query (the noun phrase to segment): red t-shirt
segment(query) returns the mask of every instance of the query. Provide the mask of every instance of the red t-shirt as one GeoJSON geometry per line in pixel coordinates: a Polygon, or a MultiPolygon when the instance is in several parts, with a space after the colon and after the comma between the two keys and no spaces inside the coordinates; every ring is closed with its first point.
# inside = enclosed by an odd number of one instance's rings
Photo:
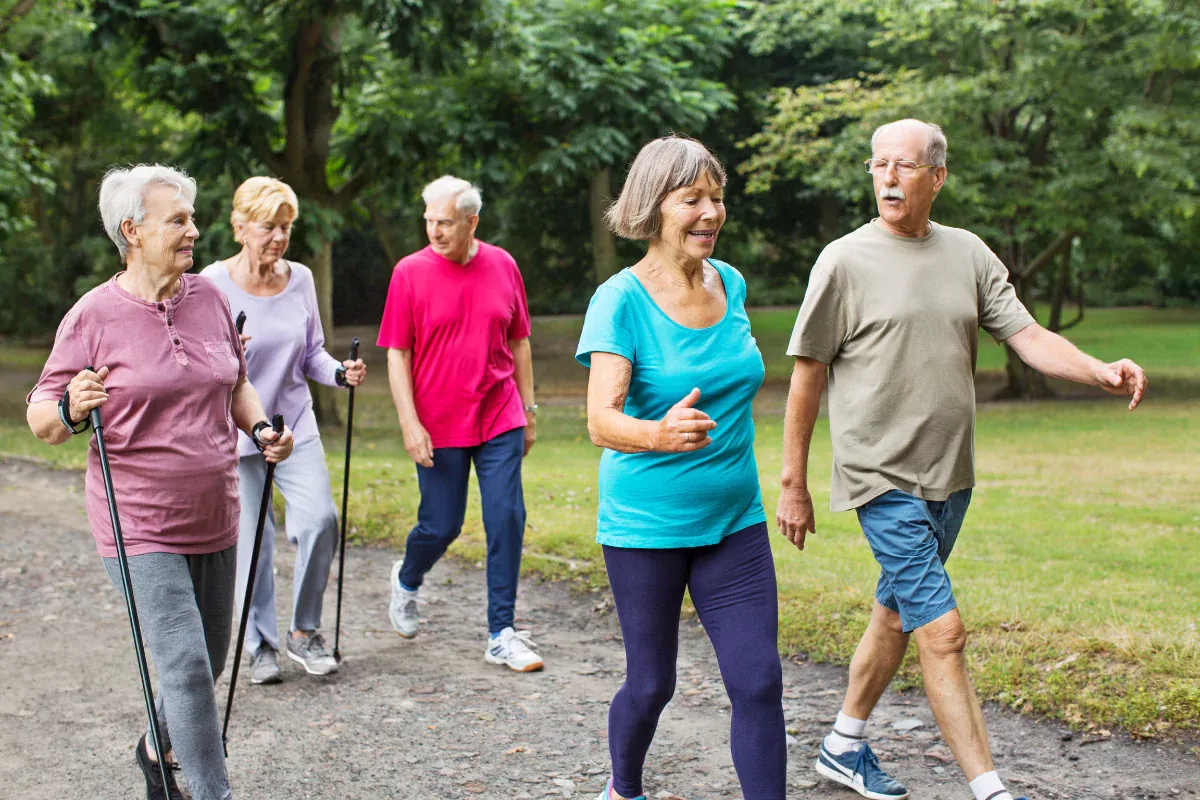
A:
{"type": "Polygon", "coordinates": [[[503,249],[480,241],[476,255],[465,266],[444,258],[428,247],[403,259],[394,267],[377,342],[380,347],[412,350],[413,391],[417,415],[431,437],[434,448],[471,447],[526,424],[524,408],[514,377],[514,362],[509,342],[530,336],[530,323],[523,280],[513,257],[503,249]]]}
{"type": "MultiPolygon", "coordinates": [[[[202,554],[216,552],[236,544],[239,524],[237,433],[231,410],[233,390],[246,369],[236,329],[223,293],[208,278],[184,273],[178,294],[160,303],[146,302],[124,291],[113,278],[84,295],[62,320],[43,372],[27,402],[58,401],[71,379],[87,365],[111,369],[104,386],[110,397],[101,410],[117,504],[128,556],[150,553],[202,554]]],[[[100,556],[117,556],[96,441],[92,439],[88,460],[85,509],[100,556]]]]}

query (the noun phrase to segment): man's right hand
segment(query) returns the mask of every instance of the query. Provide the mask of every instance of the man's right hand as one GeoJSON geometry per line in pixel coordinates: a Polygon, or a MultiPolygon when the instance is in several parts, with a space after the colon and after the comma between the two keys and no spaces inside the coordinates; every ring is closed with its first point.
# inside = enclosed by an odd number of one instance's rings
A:
{"type": "Polygon", "coordinates": [[[86,369],[81,371],[69,382],[68,389],[70,401],[69,408],[70,417],[73,422],[79,423],[88,417],[90,410],[101,406],[107,401],[108,396],[103,384],[109,373],[109,368],[106,366],[94,371],[86,369]]]}
{"type": "Polygon", "coordinates": [[[809,532],[816,533],[815,514],[811,496],[806,488],[781,486],[776,522],[781,531],[798,549],[803,550],[806,536],[809,532]]]}
{"type": "Polygon", "coordinates": [[[433,467],[433,447],[431,439],[424,426],[418,422],[414,422],[407,425],[402,425],[402,432],[405,449],[413,460],[420,466],[433,467]]]}

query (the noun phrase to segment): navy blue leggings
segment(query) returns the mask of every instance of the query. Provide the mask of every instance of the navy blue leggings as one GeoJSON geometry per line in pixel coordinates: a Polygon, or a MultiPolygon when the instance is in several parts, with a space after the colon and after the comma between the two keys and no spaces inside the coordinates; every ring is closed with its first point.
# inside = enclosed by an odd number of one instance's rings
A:
{"type": "Polygon", "coordinates": [[[718,544],[696,548],[646,549],[602,547],[626,650],[627,678],[613,700],[609,711],[609,743],[615,792],[629,798],[642,794],[642,768],[661,713],[675,691],[679,618],[685,589],[689,590],[700,619],[713,644],[732,708],[731,751],[745,800],[784,800],[787,758],[782,697],[782,675],[777,643],[778,627],[777,584],[766,524],[760,523],[728,536],[718,544]]]}

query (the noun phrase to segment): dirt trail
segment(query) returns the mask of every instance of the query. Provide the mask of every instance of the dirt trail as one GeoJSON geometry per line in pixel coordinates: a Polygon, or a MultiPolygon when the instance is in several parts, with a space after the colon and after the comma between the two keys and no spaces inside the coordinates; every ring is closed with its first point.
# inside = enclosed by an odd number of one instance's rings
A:
{"type": "MultiPolygon", "coordinates": [[[[549,666],[544,673],[524,677],[483,663],[483,573],[448,562],[432,572],[422,634],[412,642],[401,641],[389,628],[387,575],[394,553],[353,548],[348,554],[343,671],[333,679],[313,679],[285,659],[285,683],[270,688],[240,684],[231,731],[230,771],[237,798],[409,798],[413,800],[593,798],[607,775],[606,705],[622,679],[623,657],[615,615],[596,611],[603,597],[580,597],[557,585],[523,584],[518,626],[530,629],[549,666]]],[[[123,604],[102,570],[82,513],[82,481],[77,473],[54,473],[25,462],[0,462],[0,797],[24,800],[143,797],[131,747],[145,719],[123,604]]],[[[1200,763],[1180,745],[1135,744],[1122,737],[1088,745],[1059,726],[989,709],[988,716],[998,760],[1012,787],[1035,798],[1188,798],[1200,793],[1200,763]]],[[[705,800],[740,797],[728,750],[728,707],[709,642],[695,623],[682,622],[678,694],[665,713],[647,764],[648,797],[705,800]]],[[[889,693],[871,722],[872,743],[918,799],[968,800],[961,772],[948,759],[922,695],[889,693]],[[922,725],[902,734],[892,724],[911,720],[922,725]]],[[[858,795],[820,781],[810,768],[816,747],[837,708],[845,680],[842,668],[784,662],[786,716],[794,741],[790,746],[789,798],[851,800],[858,795]]],[[[288,598],[292,549],[280,539],[279,598],[288,598]]],[[[331,629],[334,581],[330,581],[326,622],[331,629]]]]}

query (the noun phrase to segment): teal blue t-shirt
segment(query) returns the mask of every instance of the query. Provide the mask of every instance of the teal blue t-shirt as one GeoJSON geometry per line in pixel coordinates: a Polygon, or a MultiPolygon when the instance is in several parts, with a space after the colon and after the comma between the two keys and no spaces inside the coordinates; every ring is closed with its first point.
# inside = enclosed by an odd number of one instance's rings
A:
{"type": "Polygon", "coordinates": [[[696,330],[673,321],[654,301],[634,273],[627,267],[598,288],[589,305],[575,358],[590,368],[592,352],[608,352],[628,358],[633,367],[624,413],[641,420],[657,420],[695,387],[702,392],[696,407],[718,422],[710,445],[697,451],[678,453],[622,453],[606,449],[600,462],[597,540],[600,544],[628,548],[679,548],[716,544],[728,535],[765,520],[754,452],[753,400],[764,379],[764,365],[745,310],[746,284],[739,271],[722,262],[710,260],[724,282],[727,309],[720,323],[696,330]]]}

